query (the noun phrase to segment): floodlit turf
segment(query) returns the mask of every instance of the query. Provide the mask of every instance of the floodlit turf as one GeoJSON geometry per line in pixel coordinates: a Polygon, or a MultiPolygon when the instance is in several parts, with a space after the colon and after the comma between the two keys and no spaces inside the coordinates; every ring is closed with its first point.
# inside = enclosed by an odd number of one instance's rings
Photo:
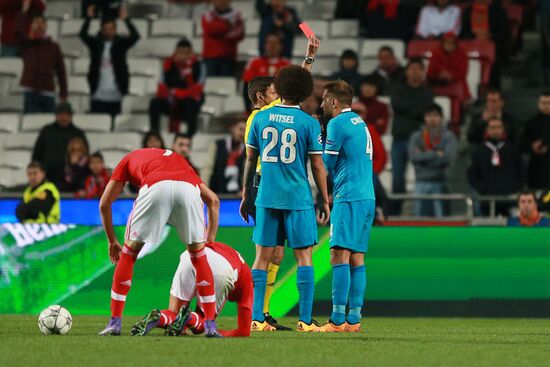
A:
{"type": "MultiPolygon", "coordinates": [[[[300,334],[293,332],[257,333],[247,339],[209,340],[201,336],[172,338],[165,337],[158,331],[147,337],[100,337],[95,334],[105,325],[106,317],[75,316],[72,331],[67,336],[42,336],[37,328],[35,316],[14,316],[2,315],[0,319],[0,366],[152,366],[272,366],[426,366],[541,366],[550,364],[550,320],[486,319],[366,318],[363,323],[369,331],[358,334],[300,334]]],[[[128,333],[130,325],[138,319],[133,317],[125,319],[124,334],[128,333]]],[[[218,322],[222,325],[234,325],[234,319],[223,318],[218,322]]],[[[297,320],[290,318],[280,320],[285,324],[294,325],[297,320]]]]}

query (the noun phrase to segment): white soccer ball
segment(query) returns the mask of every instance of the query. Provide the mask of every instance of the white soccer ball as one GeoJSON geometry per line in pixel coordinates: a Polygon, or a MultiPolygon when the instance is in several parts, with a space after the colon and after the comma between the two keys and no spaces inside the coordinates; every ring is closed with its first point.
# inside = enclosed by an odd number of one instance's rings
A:
{"type": "Polygon", "coordinates": [[[68,310],[61,306],[57,305],[52,305],[42,311],[39,316],[38,321],[38,325],[40,330],[44,335],[48,335],[55,334],[63,335],[67,334],[70,330],[72,326],[72,317],[68,310]]]}

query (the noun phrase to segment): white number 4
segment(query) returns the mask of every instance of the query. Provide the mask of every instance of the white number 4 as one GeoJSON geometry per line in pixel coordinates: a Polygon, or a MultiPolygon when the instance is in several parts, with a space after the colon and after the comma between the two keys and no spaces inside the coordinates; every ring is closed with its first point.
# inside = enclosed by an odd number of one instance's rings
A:
{"type": "Polygon", "coordinates": [[[368,127],[365,126],[366,135],[367,135],[366,154],[369,155],[371,160],[373,159],[373,145],[372,140],[368,127]]]}

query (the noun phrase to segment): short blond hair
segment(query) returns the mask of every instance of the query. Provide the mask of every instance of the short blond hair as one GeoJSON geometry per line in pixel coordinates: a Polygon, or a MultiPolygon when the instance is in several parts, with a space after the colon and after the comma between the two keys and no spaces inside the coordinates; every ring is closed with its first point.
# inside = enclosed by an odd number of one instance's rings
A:
{"type": "Polygon", "coordinates": [[[354,92],[352,87],[346,81],[342,80],[337,80],[335,81],[331,81],[326,84],[324,88],[327,92],[327,94],[334,98],[343,104],[350,105],[352,104],[353,96],[354,92]]]}

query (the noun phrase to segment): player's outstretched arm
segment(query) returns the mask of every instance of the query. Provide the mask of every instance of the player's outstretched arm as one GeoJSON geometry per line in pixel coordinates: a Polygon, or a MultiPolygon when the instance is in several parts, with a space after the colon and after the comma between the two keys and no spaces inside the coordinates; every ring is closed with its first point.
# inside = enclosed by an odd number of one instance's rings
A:
{"type": "Polygon", "coordinates": [[[251,307],[239,304],[238,307],[238,328],[233,330],[220,330],[220,333],[225,337],[249,337],[251,332],[250,326],[252,321],[252,312],[251,307]]]}
{"type": "Polygon", "coordinates": [[[248,183],[252,181],[254,170],[256,166],[259,154],[257,150],[247,146],[247,156],[245,161],[243,177],[243,188],[242,199],[240,207],[240,215],[247,224],[249,220],[248,218],[250,213],[247,203],[248,187],[249,187],[248,183]]]}
{"type": "Polygon", "coordinates": [[[318,189],[321,194],[323,203],[319,209],[320,213],[319,221],[324,225],[328,224],[330,217],[330,213],[329,200],[327,186],[327,175],[321,154],[317,154],[310,155],[311,165],[312,171],[316,185],[318,189]]]}
{"type": "Polygon", "coordinates": [[[320,40],[313,35],[309,38],[306,53],[306,59],[305,58],[302,64],[302,68],[303,68],[311,72],[313,65],[313,63],[308,63],[306,60],[308,58],[314,58],[318,49],[320,45],[320,40]]]}
{"type": "Polygon", "coordinates": [[[120,255],[121,246],[116,237],[112,220],[112,204],[118,197],[122,191],[124,186],[124,183],[111,180],[107,185],[105,190],[101,198],[99,206],[100,214],[103,226],[108,240],[109,250],[109,256],[112,263],[117,263],[120,255]]]}
{"type": "Polygon", "coordinates": [[[201,193],[201,197],[203,201],[207,206],[208,210],[208,223],[206,231],[207,233],[207,237],[206,239],[208,243],[216,241],[215,240],[218,229],[219,223],[219,217],[220,201],[217,195],[205,184],[201,183],[200,187],[201,193]]]}

